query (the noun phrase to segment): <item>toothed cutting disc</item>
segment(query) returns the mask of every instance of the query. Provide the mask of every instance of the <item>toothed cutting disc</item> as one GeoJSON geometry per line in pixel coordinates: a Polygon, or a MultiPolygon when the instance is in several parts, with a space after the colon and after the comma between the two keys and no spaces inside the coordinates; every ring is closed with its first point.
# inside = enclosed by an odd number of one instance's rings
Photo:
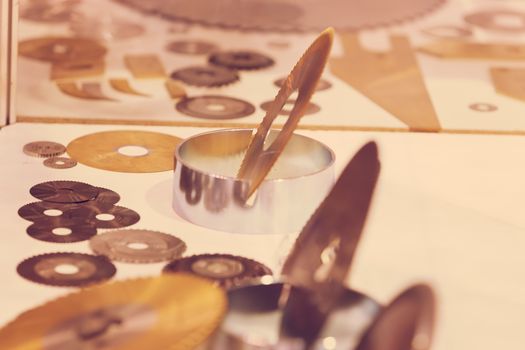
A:
{"type": "Polygon", "coordinates": [[[80,219],[70,219],[52,218],[54,219],[41,220],[37,221],[27,228],[28,235],[38,240],[56,243],[68,243],[84,241],[89,239],[97,233],[97,230],[93,223],[80,219]]]}
{"type": "Polygon", "coordinates": [[[244,70],[252,70],[265,68],[274,64],[274,60],[263,54],[257,52],[246,50],[237,50],[235,51],[224,51],[211,54],[209,58],[209,62],[215,65],[231,69],[244,70]]]}
{"type": "Polygon", "coordinates": [[[45,201],[60,203],[79,203],[91,200],[97,197],[99,189],[88,184],[74,181],[49,181],[31,187],[30,192],[35,198],[45,201]]]}
{"type": "Polygon", "coordinates": [[[179,80],[189,85],[201,87],[217,87],[233,83],[239,79],[238,74],[234,71],[226,68],[211,66],[193,66],[174,71],[171,75],[172,80],[179,80]]]}
{"type": "Polygon", "coordinates": [[[163,272],[167,273],[180,272],[186,272],[215,281],[218,284],[223,287],[228,288],[238,285],[248,279],[272,274],[272,271],[264,265],[254,260],[238,256],[226,254],[205,254],[201,255],[195,255],[175,260],[164,267],[163,272]]]}
{"type": "Polygon", "coordinates": [[[57,350],[84,349],[141,350],[148,349],[183,350],[195,348],[209,337],[219,325],[226,310],[226,297],[224,292],[207,281],[193,276],[178,274],[157,277],[120,281],[91,287],[52,301],[23,313],[0,330],[0,348],[12,350],[57,350]]]}
{"type": "MultiPolygon", "coordinates": [[[[300,1],[292,0],[226,0],[211,3],[207,0],[165,0],[156,2],[154,12],[164,17],[189,21],[214,26],[247,30],[274,31],[293,31],[297,32],[310,31],[319,32],[330,26],[338,30],[356,30],[390,25],[416,19],[437,9],[446,0],[369,0],[365,1],[337,0],[304,0],[300,1]]],[[[142,7],[137,3],[145,1],[135,0],[119,0],[132,6],[142,7]]]]}
{"type": "Polygon", "coordinates": [[[176,237],[171,235],[159,232],[147,230],[118,230],[104,233],[91,238],[89,243],[92,250],[97,254],[102,254],[115,261],[135,263],[149,263],[167,261],[181,257],[186,249],[186,245],[183,241],[176,237]]]}
{"type": "Polygon", "coordinates": [[[220,120],[241,118],[250,115],[255,112],[255,107],[248,102],[238,99],[225,96],[213,95],[207,95],[181,99],[176,105],[176,109],[182,113],[194,117],[206,119],[220,120]]]}
{"type": "Polygon", "coordinates": [[[31,281],[38,283],[55,286],[68,286],[75,287],[84,286],[104,281],[111,278],[116,272],[115,266],[105,257],[79,253],[52,253],[34,256],[25,260],[18,265],[17,270],[19,275],[31,281]]]}
{"type": "Polygon", "coordinates": [[[119,206],[101,206],[86,205],[82,206],[79,206],[72,211],[75,217],[81,217],[94,224],[98,228],[120,228],[129,226],[134,224],[140,220],[140,215],[136,212],[127,208],[119,206]]]}
{"type": "Polygon", "coordinates": [[[78,209],[79,206],[86,204],[97,207],[103,208],[107,208],[112,206],[120,200],[120,196],[116,192],[103,188],[98,188],[98,194],[95,198],[83,203],[58,203],[45,201],[29,203],[21,207],[18,211],[19,216],[29,221],[36,221],[56,218],[69,219],[82,218],[75,214],[79,214],[72,209],[78,209]]]}
{"type": "Polygon", "coordinates": [[[43,158],[54,157],[61,155],[66,152],[66,147],[61,144],[55,142],[45,141],[37,141],[26,144],[23,148],[23,152],[27,155],[35,157],[39,157],[43,158]]]}
{"type": "Polygon", "coordinates": [[[19,208],[18,213],[21,217],[29,221],[34,221],[54,219],[54,218],[71,219],[72,215],[71,210],[77,207],[77,204],[45,202],[44,201],[38,202],[29,203],[19,208]]]}
{"type": "Polygon", "coordinates": [[[85,165],[100,169],[119,172],[142,173],[158,172],[172,170],[174,165],[173,158],[173,154],[177,145],[183,140],[174,136],[160,133],[143,131],[133,131],[108,131],[85,135],[72,141],[67,147],[67,151],[70,157],[85,165]],[[146,152],[144,155],[126,155],[122,150],[127,146],[132,146],[137,147],[146,152]]]}
{"type": "Polygon", "coordinates": [[[44,37],[32,39],[24,40],[19,43],[18,51],[22,56],[50,62],[88,60],[97,60],[102,58],[106,52],[106,48],[95,41],[90,39],[67,37],[44,37]]]}
{"type": "MultiPolygon", "coordinates": [[[[56,169],[64,169],[71,168],[77,165],[76,161],[72,159],[64,157],[52,157],[44,160],[43,164],[48,167],[56,169]]],[[[65,151],[65,146],[64,149],[65,151]]]]}

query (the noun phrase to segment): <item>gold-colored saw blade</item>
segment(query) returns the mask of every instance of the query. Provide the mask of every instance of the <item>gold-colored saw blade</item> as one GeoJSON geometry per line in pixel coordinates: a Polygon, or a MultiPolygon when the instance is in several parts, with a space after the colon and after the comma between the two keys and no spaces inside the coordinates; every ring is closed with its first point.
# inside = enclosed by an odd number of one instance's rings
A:
{"type": "Polygon", "coordinates": [[[13,321],[0,329],[0,349],[19,350],[59,350],[74,349],[125,350],[162,349],[193,349],[207,339],[219,325],[225,312],[227,304],[225,292],[207,280],[183,274],[174,274],[156,277],[128,280],[101,285],[70,294],[25,312],[13,321]]]}
{"type": "Polygon", "coordinates": [[[168,171],[173,169],[174,162],[173,157],[175,149],[182,139],[171,135],[161,133],[144,131],[120,130],[114,131],[107,131],[90,134],[80,137],[70,142],[67,147],[67,151],[70,157],[82,164],[96,168],[105,170],[121,172],[142,173],[168,171]],[[120,152],[125,146],[132,146],[141,148],[147,150],[147,153],[143,155],[131,156],[126,155],[120,152]]]}
{"type": "Polygon", "coordinates": [[[287,144],[300,120],[308,108],[310,99],[316,89],[317,84],[321,76],[327,61],[333,41],[334,31],[331,27],[320,34],[305,52],[296,64],[284,82],[273,102],[269,107],[265,116],[259,125],[255,134],[252,138],[245,155],[237,176],[240,180],[247,180],[249,185],[245,198],[248,199],[256,190],[270,171],[287,144]],[[265,145],[266,140],[273,122],[287,102],[291,94],[298,90],[298,94],[294,105],[281,131],[269,146],[265,145]]]}

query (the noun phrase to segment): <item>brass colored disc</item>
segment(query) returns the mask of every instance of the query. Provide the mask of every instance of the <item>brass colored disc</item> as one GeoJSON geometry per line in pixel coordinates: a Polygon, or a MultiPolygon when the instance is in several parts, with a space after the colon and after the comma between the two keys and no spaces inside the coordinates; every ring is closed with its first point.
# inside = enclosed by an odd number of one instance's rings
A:
{"type": "Polygon", "coordinates": [[[67,147],[67,151],[70,157],[85,165],[100,169],[119,172],[144,173],[167,171],[172,170],[174,165],[174,159],[173,155],[176,147],[183,140],[174,136],[155,132],[137,131],[106,131],[83,136],[72,141],[67,147]],[[134,146],[147,150],[147,153],[143,155],[126,155],[118,151],[127,146],[134,146]]]}
{"type": "Polygon", "coordinates": [[[156,277],[121,281],[100,285],[70,294],[25,312],[0,330],[0,348],[14,350],[42,350],[91,349],[136,350],[151,349],[182,350],[195,348],[209,337],[219,324],[226,310],[226,297],[223,291],[202,278],[179,274],[156,277]]]}
{"type": "Polygon", "coordinates": [[[63,145],[55,142],[47,141],[36,141],[24,145],[23,152],[27,155],[35,157],[39,157],[44,158],[60,156],[61,154],[65,153],[66,149],[63,145]]]}
{"type": "Polygon", "coordinates": [[[106,48],[93,40],[89,39],[66,37],[42,37],[38,38],[25,40],[19,43],[19,52],[22,56],[50,62],[85,60],[91,59],[93,60],[102,58],[106,52],[106,48]]]}

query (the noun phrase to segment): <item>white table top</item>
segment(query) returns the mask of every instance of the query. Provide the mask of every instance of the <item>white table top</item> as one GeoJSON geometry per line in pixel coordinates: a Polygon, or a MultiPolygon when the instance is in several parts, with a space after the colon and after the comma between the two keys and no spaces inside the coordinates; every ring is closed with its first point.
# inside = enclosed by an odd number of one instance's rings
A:
{"type": "MultiPolygon", "coordinates": [[[[496,349],[521,349],[525,340],[522,330],[525,319],[525,279],[521,277],[525,261],[525,214],[525,186],[521,185],[525,178],[525,137],[505,136],[333,131],[299,131],[325,143],[336,152],[336,173],[340,172],[355,151],[368,140],[375,140],[379,145],[382,168],[378,186],[364,236],[361,242],[349,282],[351,286],[385,303],[410,283],[424,281],[432,284],[439,297],[437,333],[433,350],[496,349]]],[[[40,159],[27,156],[22,151],[23,144],[38,140],[56,141],[65,145],[78,136],[104,130],[150,130],[185,137],[206,130],[196,128],[71,125],[18,123],[0,130],[1,171],[0,232],[5,237],[0,253],[2,289],[0,324],[4,324],[21,312],[75,289],[39,285],[20,278],[16,272],[16,264],[33,255],[61,251],[90,252],[87,242],[56,244],[39,241],[28,236],[25,231],[30,223],[17,216],[17,210],[23,205],[37,200],[29,194],[29,188],[37,183],[53,180],[74,180],[112,189],[121,195],[120,205],[133,209],[141,215],[141,220],[130,228],[144,228],[173,234],[183,239],[188,245],[187,255],[202,253],[231,253],[255,259],[268,265],[277,273],[291,241],[280,235],[243,235],[220,232],[196,226],[181,219],[171,209],[172,172],[141,174],[109,172],[80,165],[70,169],[58,170],[45,167],[40,159]]],[[[139,265],[116,263],[117,271],[115,279],[158,274],[163,264],[139,265]]]]}

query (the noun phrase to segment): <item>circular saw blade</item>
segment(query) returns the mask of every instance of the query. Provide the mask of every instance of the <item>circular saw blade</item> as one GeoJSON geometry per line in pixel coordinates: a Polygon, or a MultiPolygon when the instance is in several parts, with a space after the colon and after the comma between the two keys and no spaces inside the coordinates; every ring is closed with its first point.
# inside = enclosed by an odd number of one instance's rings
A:
{"type": "Polygon", "coordinates": [[[179,274],[158,277],[128,280],[101,285],[68,295],[25,312],[0,330],[0,348],[14,350],[113,349],[117,350],[160,349],[192,349],[204,341],[218,326],[226,310],[226,297],[224,291],[201,278],[179,274]]]}
{"type": "MultiPolygon", "coordinates": [[[[248,30],[291,32],[317,32],[329,27],[344,31],[352,31],[398,24],[407,21],[414,20],[438,8],[445,0],[370,0],[366,1],[346,0],[305,0],[301,1],[291,0],[227,0],[211,3],[207,0],[156,0],[149,9],[165,18],[188,21],[217,27],[248,30]]],[[[141,0],[120,0],[118,1],[140,9],[144,7],[138,4],[141,0]]]]}

